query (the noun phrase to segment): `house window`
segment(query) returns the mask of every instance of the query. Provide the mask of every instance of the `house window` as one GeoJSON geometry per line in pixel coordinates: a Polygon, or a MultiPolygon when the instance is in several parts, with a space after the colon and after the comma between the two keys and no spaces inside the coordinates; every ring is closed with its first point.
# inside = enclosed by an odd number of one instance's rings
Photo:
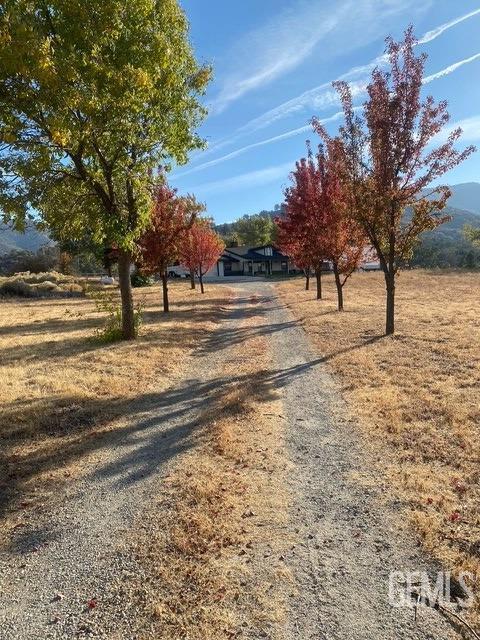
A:
{"type": "Polygon", "coordinates": [[[270,256],[274,255],[273,254],[272,248],[270,247],[266,247],[265,250],[265,255],[270,256]]]}

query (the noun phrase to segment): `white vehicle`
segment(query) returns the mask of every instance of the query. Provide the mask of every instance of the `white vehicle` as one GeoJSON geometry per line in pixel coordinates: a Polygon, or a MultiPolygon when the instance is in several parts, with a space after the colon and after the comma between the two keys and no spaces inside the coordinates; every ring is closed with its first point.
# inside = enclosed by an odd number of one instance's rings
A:
{"type": "Polygon", "coordinates": [[[104,285],[114,285],[115,283],[115,278],[112,278],[114,277],[104,275],[104,276],[101,277],[101,284],[104,285]]]}
{"type": "Polygon", "coordinates": [[[189,271],[182,266],[180,265],[174,265],[168,267],[167,272],[168,276],[172,278],[188,278],[191,276],[190,275],[189,271]]]}
{"type": "Polygon", "coordinates": [[[372,262],[367,262],[363,263],[360,267],[361,270],[366,271],[376,271],[381,269],[381,266],[379,261],[370,261],[372,262]]]}

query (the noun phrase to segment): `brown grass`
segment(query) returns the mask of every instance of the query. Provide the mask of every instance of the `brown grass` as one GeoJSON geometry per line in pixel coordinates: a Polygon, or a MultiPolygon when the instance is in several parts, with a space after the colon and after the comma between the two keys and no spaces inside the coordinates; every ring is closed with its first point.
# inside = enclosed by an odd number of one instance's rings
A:
{"type": "Polygon", "coordinates": [[[99,454],[105,445],[105,434],[122,430],[140,405],[154,401],[165,387],[181,377],[188,363],[189,356],[201,338],[216,326],[216,306],[224,300],[225,290],[209,286],[205,295],[190,290],[188,283],[176,283],[171,286],[172,312],[167,318],[160,308],[161,293],[158,286],[136,290],[135,294],[145,305],[144,320],[139,341],[101,345],[91,339],[104,320],[91,301],[83,298],[46,300],[4,299],[0,301],[0,389],[2,401],[0,411],[0,517],[5,518],[0,529],[7,538],[12,528],[21,526],[24,512],[44,505],[62,483],[70,481],[81,472],[90,455],[99,454]],[[123,415],[123,424],[114,420],[123,415]]]}
{"type": "Polygon", "coordinates": [[[346,286],[346,311],[342,314],[336,313],[334,284],[331,277],[326,277],[325,300],[317,302],[312,292],[302,291],[302,280],[286,282],[279,285],[281,293],[325,359],[339,376],[348,405],[376,450],[395,495],[403,501],[410,520],[426,546],[445,566],[456,571],[469,571],[477,576],[475,591],[480,585],[480,273],[403,272],[398,281],[397,334],[392,338],[383,338],[384,318],[384,285],[382,273],[355,274],[346,286]]]}
{"type": "MultiPolygon", "coordinates": [[[[242,345],[228,350],[221,375],[233,380],[219,389],[212,405],[198,419],[198,439],[195,447],[184,456],[171,475],[166,494],[149,513],[141,536],[136,540],[137,557],[150,579],[140,587],[142,606],[151,614],[142,638],[168,638],[196,640],[223,640],[241,635],[247,638],[276,637],[272,624],[283,617],[283,600],[278,588],[280,576],[286,577],[281,554],[286,542],[283,532],[287,499],[284,480],[285,461],[281,452],[282,426],[278,418],[281,402],[268,382],[268,372],[260,370],[265,364],[265,337],[246,338],[242,345]],[[240,376],[242,383],[234,382],[240,376]]],[[[243,324],[255,322],[252,317],[243,324]]]]}

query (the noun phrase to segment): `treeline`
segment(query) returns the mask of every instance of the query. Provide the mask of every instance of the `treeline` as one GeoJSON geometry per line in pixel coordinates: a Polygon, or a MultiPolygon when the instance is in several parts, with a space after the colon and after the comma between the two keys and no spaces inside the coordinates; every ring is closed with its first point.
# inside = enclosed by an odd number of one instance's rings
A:
{"type": "MultiPolygon", "coordinates": [[[[425,268],[442,268],[475,269],[480,268],[480,250],[472,244],[470,240],[465,237],[463,229],[469,221],[475,223],[480,227],[480,216],[448,207],[447,212],[453,219],[440,228],[420,234],[409,262],[410,266],[425,268]]],[[[216,232],[221,236],[227,247],[231,247],[244,245],[255,246],[278,243],[278,229],[274,222],[277,217],[282,216],[286,206],[282,204],[269,211],[265,210],[256,214],[244,215],[237,222],[219,224],[215,225],[216,232]]]]}
{"type": "Polygon", "coordinates": [[[480,268],[480,248],[476,247],[471,241],[460,234],[454,237],[437,232],[428,232],[423,234],[417,247],[415,249],[410,264],[415,267],[449,269],[476,269],[480,268]]]}
{"type": "Polygon", "coordinates": [[[264,210],[256,214],[246,214],[234,222],[214,225],[216,232],[221,236],[227,247],[242,246],[260,246],[275,243],[277,239],[277,227],[274,221],[276,217],[281,216],[283,211],[283,205],[275,205],[273,210],[264,210]]]}
{"type": "Polygon", "coordinates": [[[0,275],[8,276],[16,273],[29,271],[33,273],[56,271],[68,275],[102,274],[110,270],[113,265],[107,258],[104,248],[89,241],[87,237],[81,242],[71,242],[49,243],[42,246],[36,250],[14,249],[0,255],[0,275]]]}

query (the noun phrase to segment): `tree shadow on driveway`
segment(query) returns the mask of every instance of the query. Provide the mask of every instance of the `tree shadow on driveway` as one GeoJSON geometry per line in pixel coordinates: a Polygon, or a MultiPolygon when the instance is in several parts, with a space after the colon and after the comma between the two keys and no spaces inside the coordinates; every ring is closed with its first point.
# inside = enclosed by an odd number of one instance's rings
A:
{"type": "MultiPolygon", "coordinates": [[[[232,391],[244,388],[249,390],[249,400],[260,403],[269,401],[281,389],[310,369],[326,362],[337,354],[329,354],[289,368],[258,371],[255,375],[216,376],[206,380],[191,378],[163,391],[143,393],[134,398],[115,397],[86,398],[81,393],[13,402],[2,406],[2,422],[9,427],[0,434],[0,520],[19,505],[19,500],[29,500],[36,487],[51,475],[50,490],[63,480],[61,472],[70,465],[86,466],[80,473],[89,479],[124,491],[143,479],[161,473],[167,463],[198,443],[215,417],[223,399],[232,391]],[[34,437],[38,440],[29,442],[22,425],[34,422],[36,426],[34,437]],[[93,454],[98,457],[94,470],[88,471],[87,457],[93,454]]],[[[221,317],[221,325],[211,334],[206,333],[197,350],[199,356],[208,358],[211,353],[239,344],[253,336],[267,336],[297,327],[299,322],[289,321],[274,323],[263,322],[250,327],[238,327],[234,321],[248,317],[263,317],[275,302],[274,298],[252,300],[250,296],[235,299],[214,312],[215,317],[221,317]]],[[[207,306],[199,313],[199,317],[213,317],[207,306]]],[[[358,348],[381,338],[376,336],[353,348],[358,348]]],[[[175,318],[170,315],[170,322],[175,330],[175,318]]]]}

